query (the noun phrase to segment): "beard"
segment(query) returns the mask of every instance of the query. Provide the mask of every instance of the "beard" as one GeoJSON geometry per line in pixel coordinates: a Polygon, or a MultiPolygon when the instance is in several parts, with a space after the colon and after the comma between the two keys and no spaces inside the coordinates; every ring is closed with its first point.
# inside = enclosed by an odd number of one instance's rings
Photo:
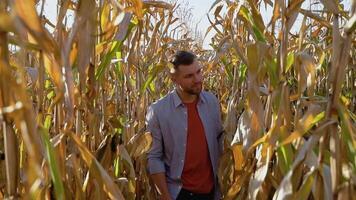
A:
{"type": "Polygon", "coordinates": [[[199,95],[202,90],[202,84],[198,84],[194,86],[189,88],[186,88],[184,91],[189,94],[194,95],[199,95]]]}

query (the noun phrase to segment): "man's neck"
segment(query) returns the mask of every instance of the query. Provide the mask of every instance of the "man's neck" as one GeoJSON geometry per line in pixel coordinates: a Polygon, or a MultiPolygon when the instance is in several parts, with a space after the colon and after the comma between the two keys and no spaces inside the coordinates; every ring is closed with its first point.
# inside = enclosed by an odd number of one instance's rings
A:
{"type": "Polygon", "coordinates": [[[179,89],[176,89],[178,95],[183,103],[193,103],[198,97],[198,95],[194,94],[190,94],[183,91],[179,89]]]}

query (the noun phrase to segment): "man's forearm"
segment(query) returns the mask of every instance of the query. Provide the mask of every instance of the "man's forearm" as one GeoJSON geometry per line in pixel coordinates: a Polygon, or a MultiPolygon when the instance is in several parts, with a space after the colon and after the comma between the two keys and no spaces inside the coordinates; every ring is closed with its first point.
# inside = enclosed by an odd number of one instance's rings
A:
{"type": "Polygon", "coordinates": [[[151,177],[155,185],[159,191],[160,194],[163,200],[171,200],[167,185],[165,174],[166,173],[158,173],[156,174],[152,174],[151,177]]]}

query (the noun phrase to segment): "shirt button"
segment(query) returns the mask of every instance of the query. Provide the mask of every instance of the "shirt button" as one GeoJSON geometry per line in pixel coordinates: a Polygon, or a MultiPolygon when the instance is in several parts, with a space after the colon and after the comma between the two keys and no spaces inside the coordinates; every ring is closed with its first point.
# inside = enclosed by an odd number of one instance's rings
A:
{"type": "Polygon", "coordinates": [[[182,164],[184,161],[185,160],[181,160],[182,164]]]}

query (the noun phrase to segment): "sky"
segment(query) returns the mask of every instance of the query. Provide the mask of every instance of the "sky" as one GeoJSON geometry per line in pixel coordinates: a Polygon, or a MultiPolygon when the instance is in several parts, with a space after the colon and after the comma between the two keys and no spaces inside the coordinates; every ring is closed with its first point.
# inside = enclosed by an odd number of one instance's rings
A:
{"type": "MultiPolygon", "coordinates": [[[[198,23],[198,26],[204,37],[206,29],[210,26],[210,24],[206,15],[211,7],[215,1],[216,0],[179,0],[182,1],[188,2],[188,5],[192,7],[193,21],[196,23],[198,23]]],[[[203,43],[203,47],[205,48],[209,48],[209,44],[211,40],[211,38],[214,34],[214,32],[212,30],[210,34],[208,34],[203,43]]]]}
{"type": "MultiPolygon", "coordinates": [[[[180,2],[188,2],[190,7],[192,7],[193,17],[193,21],[197,23],[198,23],[198,27],[203,34],[204,37],[205,33],[205,32],[210,25],[209,21],[208,20],[207,15],[208,11],[209,13],[209,16],[213,16],[214,10],[213,8],[210,12],[209,11],[210,7],[214,4],[215,0],[177,0],[180,2]]],[[[208,49],[210,49],[209,42],[210,44],[211,39],[216,32],[213,30],[209,32],[209,33],[205,38],[203,42],[203,48],[208,49]]],[[[271,17],[272,9],[270,8],[266,10],[262,8],[262,13],[261,13],[265,21],[269,21],[271,17]]],[[[211,20],[214,17],[210,17],[211,20]]]]}
{"type": "MultiPolygon", "coordinates": [[[[192,8],[192,18],[193,24],[198,24],[198,28],[201,33],[204,36],[207,29],[210,25],[206,15],[213,4],[217,0],[178,0],[179,3],[188,3],[188,6],[192,8]]],[[[57,0],[45,0],[45,6],[44,13],[49,20],[54,23],[56,19],[56,8],[57,0]]],[[[271,18],[272,14],[272,8],[268,6],[266,10],[263,5],[262,7],[261,14],[265,24],[268,23],[271,18]]],[[[203,47],[206,49],[210,49],[209,45],[211,38],[215,33],[213,30],[207,36],[203,42],[203,47]]],[[[294,26],[291,31],[296,33],[299,31],[302,19],[301,13],[296,21],[294,26]]],[[[301,7],[308,8],[311,0],[306,0],[301,7]]],[[[345,2],[347,10],[350,6],[352,0],[345,0],[341,2],[345,2]]],[[[213,15],[214,9],[210,11],[210,15],[213,15]]],[[[171,1],[167,0],[165,1],[171,1]]]]}
{"type": "MultiPolygon", "coordinates": [[[[204,37],[206,29],[210,26],[210,24],[206,16],[206,15],[213,4],[217,0],[178,0],[178,2],[188,2],[192,8],[193,16],[193,21],[198,23],[198,28],[202,31],[204,37]]],[[[261,6],[261,14],[265,24],[269,23],[273,12],[273,8],[269,6],[265,7],[266,6],[261,6]]],[[[292,33],[299,33],[299,32],[303,18],[302,14],[299,14],[291,30],[292,33]]],[[[208,34],[203,43],[203,47],[206,49],[210,49],[209,45],[211,38],[216,32],[212,31],[208,34]]],[[[310,0],[305,0],[303,4],[302,3],[302,8],[309,9],[310,3],[316,1],[310,0]]],[[[345,5],[345,9],[350,10],[351,0],[342,0],[341,2],[345,5]]],[[[313,9],[317,8],[321,10],[323,9],[321,4],[317,4],[313,6],[313,9]]],[[[209,12],[213,16],[214,9],[209,12]]],[[[272,0],[273,3],[276,0],[272,0]]]]}
{"type": "MultiPolygon", "coordinates": [[[[198,23],[198,27],[203,34],[204,35],[205,35],[205,31],[210,24],[206,16],[206,14],[215,0],[177,0],[180,2],[187,2],[190,8],[191,6],[192,10],[193,18],[192,20],[196,23],[198,23]]],[[[45,1],[44,12],[45,16],[53,23],[55,24],[56,18],[56,14],[57,10],[56,6],[57,4],[57,0],[47,0],[45,1]]],[[[213,31],[212,34],[208,35],[207,39],[204,42],[204,47],[207,48],[209,47],[209,43],[213,34],[213,31]]]]}

